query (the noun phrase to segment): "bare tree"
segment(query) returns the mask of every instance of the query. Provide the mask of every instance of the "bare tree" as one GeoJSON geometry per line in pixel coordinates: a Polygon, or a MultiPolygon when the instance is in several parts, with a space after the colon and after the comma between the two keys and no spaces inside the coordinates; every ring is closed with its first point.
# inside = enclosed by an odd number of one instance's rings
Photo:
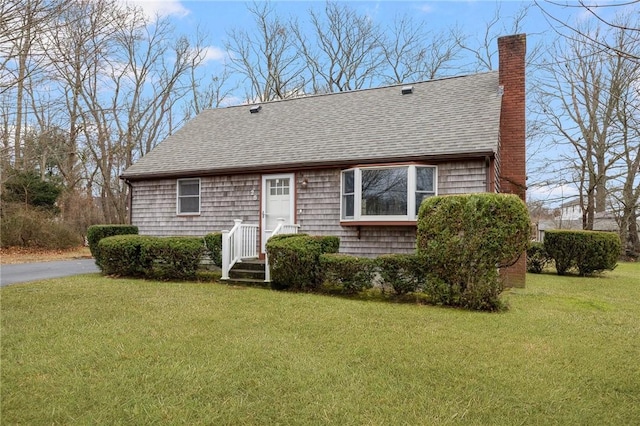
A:
{"type": "MultiPolygon", "coordinates": [[[[637,176],[633,169],[633,161],[625,163],[624,158],[636,150],[629,146],[631,129],[629,118],[637,117],[640,101],[636,85],[638,80],[638,65],[628,57],[616,54],[616,49],[637,52],[640,48],[640,40],[635,33],[617,27],[603,28],[599,27],[581,27],[580,32],[590,33],[589,37],[577,36],[557,41],[550,59],[541,67],[545,72],[537,88],[537,102],[548,123],[547,131],[551,145],[567,147],[560,159],[562,171],[573,170],[584,211],[583,224],[584,229],[593,229],[595,213],[605,211],[609,194],[610,180],[619,175],[637,176]],[[616,46],[615,50],[603,50],[600,44],[590,43],[592,37],[607,41],[612,46],[616,46]]],[[[622,21],[620,27],[627,26],[622,21]]]]}
{"type": "Polygon", "coordinates": [[[637,259],[640,255],[640,240],[638,234],[637,222],[640,205],[640,89],[632,83],[640,81],[640,66],[636,61],[627,60],[625,70],[626,74],[625,79],[631,83],[620,88],[616,109],[615,136],[619,145],[620,160],[614,169],[615,174],[611,178],[611,185],[608,190],[610,208],[616,215],[620,231],[621,240],[626,247],[626,254],[637,259]]]}
{"type": "Polygon", "coordinates": [[[584,11],[597,20],[601,26],[624,31],[628,33],[640,33],[640,27],[637,22],[622,23],[616,18],[607,18],[603,12],[612,10],[619,11],[620,15],[633,16],[639,13],[640,0],[631,0],[618,2],[588,3],[583,0],[573,1],[534,0],[535,5],[540,9],[550,26],[563,38],[586,41],[593,45],[635,62],[640,62],[640,57],[638,53],[604,39],[599,38],[585,30],[581,27],[559,17],[558,10],[575,10],[584,11]]]}
{"type": "MultiPolygon", "coordinates": [[[[478,35],[461,37],[458,29],[451,30],[451,38],[455,40],[461,49],[473,58],[470,64],[464,67],[470,67],[473,72],[489,71],[494,70],[497,65],[498,54],[497,47],[497,39],[506,34],[515,34],[523,32],[523,26],[529,12],[529,6],[522,6],[513,16],[505,17],[501,14],[501,10],[499,4],[492,17],[485,23],[483,31],[478,35]]],[[[541,52],[539,47],[527,48],[527,63],[529,64],[535,61],[541,52]]]]}
{"type": "Polygon", "coordinates": [[[225,46],[229,53],[229,67],[244,77],[248,87],[246,93],[247,102],[255,101],[263,102],[295,96],[302,90],[303,84],[302,76],[304,69],[297,52],[294,42],[294,31],[291,27],[292,23],[286,24],[278,17],[271,3],[261,3],[255,2],[248,8],[254,17],[255,30],[251,31],[244,29],[236,28],[228,32],[225,46]]]}
{"type": "Polygon", "coordinates": [[[0,10],[0,93],[3,97],[3,101],[10,105],[3,115],[3,143],[6,155],[10,153],[16,166],[23,167],[23,149],[26,115],[25,103],[27,103],[26,94],[28,80],[43,67],[44,56],[39,40],[42,35],[52,23],[57,15],[64,6],[64,2],[51,0],[22,0],[13,2],[2,2],[0,10]]]}
{"type": "Polygon", "coordinates": [[[229,86],[229,82],[231,74],[228,68],[225,67],[219,74],[209,76],[206,84],[196,78],[195,73],[196,68],[192,68],[191,85],[192,93],[192,97],[187,106],[186,105],[185,119],[189,119],[206,109],[218,108],[224,105],[232,96],[233,89],[238,87],[229,86]]]}
{"type": "Polygon", "coordinates": [[[59,162],[58,167],[64,179],[66,190],[70,192],[86,188],[93,195],[98,195],[106,220],[110,222],[122,222],[126,220],[126,189],[119,178],[120,173],[134,161],[149,151],[183,122],[177,103],[190,91],[188,80],[192,68],[198,66],[203,57],[201,45],[184,37],[175,37],[173,28],[167,18],[148,19],[139,9],[125,5],[116,0],[80,0],[72,3],[58,16],[58,25],[50,31],[44,43],[51,64],[46,70],[52,89],[46,92],[57,94],[58,98],[46,101],[44,91],[32,91],[32,115],[37,118],[43,132],[54,123],[59,127],[67,129],[64,147],[55,151],[67,153],[59,162]],[[45,101],[51,107],[41,108],[45,101]]]}
{"type": "MultiPolygon", "coordinates": [[[[233,98],[232,93],[239,86],[231,83],[232,72],[227,64],[228,56],[223,58],[224,61],[221,67],[217,72],[203,76],[199,69],[201,64],[205,63],[210,49],[205,49],[199,48],[196,53],[191,55],[191,60],[189,78],[189,99],[184,107],[184,119],[188,120],[206,109],[217,108],[221,106],[233,98]]],[[[206,36],[203,31],[198,30],[198,38],[195,42],[196,46],[203,46],[206,36]]]]}
{"type": "Polygon", "coordinates": [[[298,48],[305,61],[312,93],[336,92],[359,89],[370,86],[375,78],[379,76],[385,59],[382,47],[383,35],[379,26],[368,17],[359,14],[344,3],[327,2],[322,14],[310,9],[310,19],[314,38],[308,39],[298,28],[296,32],[298,41],[298,48]]]}
{"type": "Polygon", "coordinates": [[[463,37],[460,31],[454,28],[448,32],[444,31],[436,32],[425,30],[429,26],[423,21],[417,22],[412,17],[406,16],[396,17],[392,25],[388,30],[388,34],[381,46],[386,67],[384,74],[384,81],[391,84],[432,79],[445,75],[454,68],[453,62],[461,51],[460,44],[463,37]]]}

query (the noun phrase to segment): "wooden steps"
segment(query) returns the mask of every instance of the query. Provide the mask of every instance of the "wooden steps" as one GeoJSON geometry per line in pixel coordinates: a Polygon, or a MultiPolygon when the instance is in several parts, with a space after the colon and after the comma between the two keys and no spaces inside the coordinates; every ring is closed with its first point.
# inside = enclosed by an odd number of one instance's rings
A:
{"type": "Polygon", "coordinates": [[[265,286],[265,264],[264,260],[252,259],[236,263],[229,272],[229,280],[224,281],[233,284],[258,285],[265,286]]]}

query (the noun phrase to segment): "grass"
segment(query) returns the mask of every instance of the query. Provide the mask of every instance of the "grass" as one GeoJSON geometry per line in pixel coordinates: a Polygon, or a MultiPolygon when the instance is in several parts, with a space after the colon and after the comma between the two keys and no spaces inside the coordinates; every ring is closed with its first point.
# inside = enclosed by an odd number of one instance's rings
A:
{"type": "Polygon", "coordinates": [[[94,275],[9,286],[1,289],[2,319],[1,415],[3,424],[534,424],[639,424],[640,416],[640,264],[625,264],[599,278],[559,277],[551,274],[529,275],[526,289],[514,289],[504,294],[511,308],[507,313],[491,314],[409,304],[397,304],[211,284],[165,283],[106,278],[94,275]]]}

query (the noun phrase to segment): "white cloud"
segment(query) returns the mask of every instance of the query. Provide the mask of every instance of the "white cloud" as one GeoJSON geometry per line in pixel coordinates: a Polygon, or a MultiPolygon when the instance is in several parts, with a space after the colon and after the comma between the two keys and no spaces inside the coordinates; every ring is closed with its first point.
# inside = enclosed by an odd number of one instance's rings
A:
{"type": "Polygon", "coordinates": [[[159,16],[163,17],[170,16],[185,17],[191,12],[178,0],[128,0],[127,2],[133,5],[141,8],[147,17],[152,18],[159,16]]]}
{"type": "Polygon", "coordinates": [[[549,184],[545,185],[541,184],[529,187],[527,191],[527,195],[530,200],[546,201],[551,205],[556,204],[560,204],[578,196],[578,191],[575,184],[570,184],[552,185],[549,184]]]}
{"type": "Polygon", "coordinates": [[[204,49],[203,56],[203,62],[206,63],[212,61],[224,61],[228,56],[227,52],[215,46],[209,46],[204,49]]]}
{"type": "Polygon", "coordinates": [[[424,4],[419,7],[419,9],[420,11],[428,14],[433,12],[434,11],[434,7],[432,5],[428,4],[424,4]]]}

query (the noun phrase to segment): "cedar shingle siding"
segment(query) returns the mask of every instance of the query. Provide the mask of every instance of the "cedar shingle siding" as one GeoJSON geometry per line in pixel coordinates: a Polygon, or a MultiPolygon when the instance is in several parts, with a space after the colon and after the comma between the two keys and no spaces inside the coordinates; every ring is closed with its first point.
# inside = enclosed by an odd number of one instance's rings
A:
{"type": "MultiPolygon", "coordinates": [[[[260,201],[261,174],[201,177],[201,214],[196,216],[181,216],[176,214],[176,179],[133,182],[132,222],[138,226],[140,234],[161,236],[180,235],[202,236],[208,233],[232,228],[234,219],[241,219],[246,223],[259,224],[261,208],[260,201]]],[[[296,221],[301,227],[299,231],[313,235],[335,235],[341,237],[341,252],[357,255],[370,256],[394,252],[399,253],[410,253],[415,249],[415,226],[364,226],[360,228],[360,237],[355,226],[340,226],[340,169],[301,171],[296,174],[296,221]],[[303,189],[300,183],[305,178],[309,184],[303,189]]],[[[469,161],[438,164],[438,190],[440,195],[486,191],[486,169],[483,161],[469,161]]]]}

